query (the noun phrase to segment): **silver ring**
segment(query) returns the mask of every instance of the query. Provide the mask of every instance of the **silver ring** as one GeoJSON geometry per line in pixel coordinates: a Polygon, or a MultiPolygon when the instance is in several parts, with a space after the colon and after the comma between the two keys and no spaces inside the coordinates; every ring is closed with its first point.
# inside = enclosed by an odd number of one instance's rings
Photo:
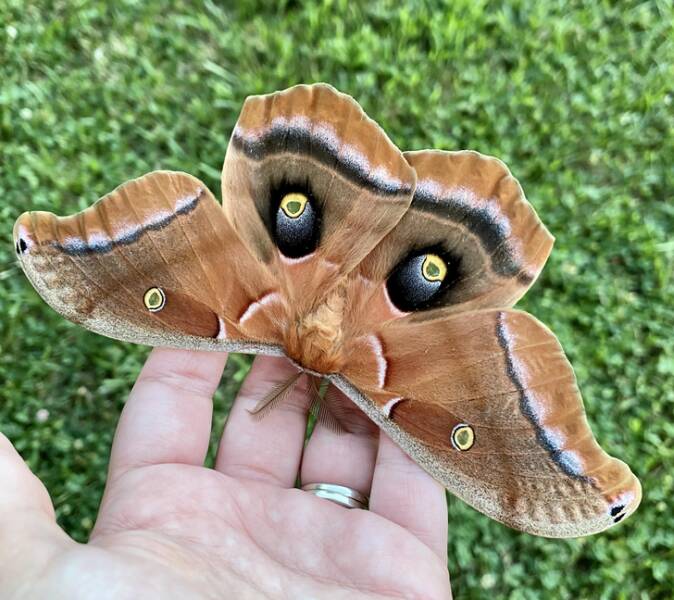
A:
{"type": "Polygon", "coordinates": [[[367,510],[368,506],[368,498],[359,492],[349,487],[334,484],[324,483],[314,483],[302,485],[301,488],[303,490],[347,508],[358,508],[367,510]]]}

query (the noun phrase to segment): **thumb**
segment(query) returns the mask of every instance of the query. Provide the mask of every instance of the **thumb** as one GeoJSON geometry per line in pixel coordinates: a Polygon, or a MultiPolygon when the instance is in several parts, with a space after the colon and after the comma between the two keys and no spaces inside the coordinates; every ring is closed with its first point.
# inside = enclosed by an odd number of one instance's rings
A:
{"type": "Polygon", "coordinates": [[[54,509],[48,493],[44,485],[31,471],[6,436],[0,432],[0,522],[14,518],[18,512],[28,511],[39,514],[33,516],[55,521],[54,509]]]}
{"type": "Polygon", "coordinates": [[[54,509],[47,490],[40,480],[33,474],[6,436],[0,433],[0,593],[3,598],[18,596],[21,590],[25,591],[28,584],[39,581],[44,575],[46,565],[74,543],[56,523],[54,509]]]}

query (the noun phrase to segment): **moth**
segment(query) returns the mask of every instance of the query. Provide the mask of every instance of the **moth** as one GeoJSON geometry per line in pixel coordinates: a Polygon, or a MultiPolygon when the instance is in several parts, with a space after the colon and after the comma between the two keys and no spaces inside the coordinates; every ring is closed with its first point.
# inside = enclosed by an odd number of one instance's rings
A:
{"type": "Polygon", "coordinates": [[[539,276],[554,242],[520,188],[502,161],[471,151],[400,151],[352,98],[323,83],[247,98],[232,135],[222,170],[222,207],[202,182],[183,172],[157,171],[123,184],[83,212],[63,218],[44,212],[25,212],[15,223],[14,240],[21,267],[44,300],[63,316],[95,332],[121,340],[151,345],[287,356],[304,373],[323,378],[343,392],[425,470],[458,497],[491,518],[528,533],[551,537],[581,536],[604,530],[630,515],[640,503],[641,485],[626,464],[606,454],[595,441],[586,419],[574,373],[552,331],[528,313],[511,308],[539,276]]]}

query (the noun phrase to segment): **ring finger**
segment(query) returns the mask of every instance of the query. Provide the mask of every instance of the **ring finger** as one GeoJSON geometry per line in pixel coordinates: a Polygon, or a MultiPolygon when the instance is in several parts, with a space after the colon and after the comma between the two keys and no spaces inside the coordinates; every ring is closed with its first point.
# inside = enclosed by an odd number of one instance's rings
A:
{"type": "Polygon", "coordinates": [[[301,480],[302,485],[317,483],[327,483],[345,486],[355,490],[366,496],[370,493],[378,443],[377,428],[347,397],[336,389],[330,391],[331,402],[336,402],[342,407],[346,417],[347,431],[337,431],[318,422],[307,444],[302,461],[301,480]]]}

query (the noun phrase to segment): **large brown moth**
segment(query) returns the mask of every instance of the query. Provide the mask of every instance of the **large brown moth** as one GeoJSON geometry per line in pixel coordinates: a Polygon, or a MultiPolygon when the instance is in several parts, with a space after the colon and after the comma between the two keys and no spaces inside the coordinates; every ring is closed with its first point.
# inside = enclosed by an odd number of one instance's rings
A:
{"type": "Polygon", "coordinates": [[[202,182],[185,173],[158,171],[125,183],[83,212],[64,218],[43,212],[24,213],[13,228],[16,252],[27,277],[46,302],[67,318],[95,332],[121,340],[154,345],[287,356],[302,371],[324,378],[343,392],[422,467],[454,494],[490,517],[525,532],[552,537],[582,536],[609,528],[636,510],[642,496],[639,481],[624,463],[607,455],[597,444],[588,425],[573,371],[553,333],[531,315],[511,308],[538,277],[554,242],[503,162],[471,151],[448,152],[429,150],[402,153],[351,98],[322,83],[247,99],[232,135],[222,171],[222,207],[202,182]]]}

